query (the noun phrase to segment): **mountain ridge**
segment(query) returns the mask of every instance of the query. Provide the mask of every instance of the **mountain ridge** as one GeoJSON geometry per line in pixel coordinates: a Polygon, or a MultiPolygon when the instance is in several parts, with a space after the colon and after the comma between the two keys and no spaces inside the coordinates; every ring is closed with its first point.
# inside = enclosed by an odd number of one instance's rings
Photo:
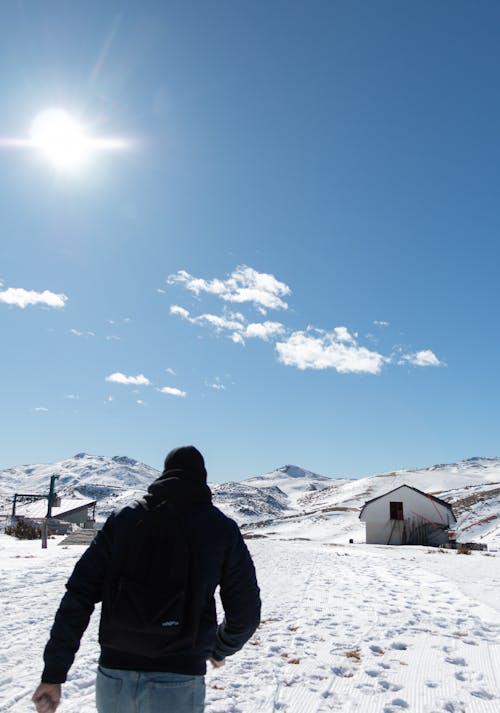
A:
{"type": "MultiPolygon", "coordinates": [[[[500,457],[475,457],[449,464],[436,464],[427,468],[400,470],[355,479],[326,477],[290,463],[263,474],[227,483],[210,483],[215,504],[241,525],[247,535],[286,538],[305,538],[328,542],[353,540],[362,542],[365,530],[357,517],[364,502],[406,484],[442,498],[455,508],[458,520],[458,533],[466,533],[469,539],[478,538],[495,545],[500,545],[500,457]]],[[[55,463],[17,466],[0,471],[0,496],[4,512],[8,511],[8,502],[15,492],[47,492],[50,475],[58,474],[56,489],[62,495],[73,495],[97,500],[98,519],[103,519],[115,508],[143,495],[150,483],[160,475],[160,471],[128,456],[118,455],[108,457],[82,453],[55,463]]]]}

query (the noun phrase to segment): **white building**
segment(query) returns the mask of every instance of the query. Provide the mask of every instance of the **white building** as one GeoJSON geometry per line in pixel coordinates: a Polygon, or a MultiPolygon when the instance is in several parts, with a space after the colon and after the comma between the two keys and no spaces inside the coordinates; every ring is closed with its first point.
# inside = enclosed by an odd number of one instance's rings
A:
{"type": "MultiPolygon", "coordinates": [[[[56,499],[54,504],[51,509],[51,519],[76,524],[82,527],[93,529],[94,525],[96,501],[94,500],[71,497],[62,497],[56,499]]],[[[20,503],[16,506],[15,517],[21,517],[27,520],[35,521],[44,519],[47,513],[47,499],[43,498],[34,502],[26,503],[20,503]]]]}
{"type": "Polygon", "coordinates": [[[366,522],[366,543],[392,545],[413,544],[438,545],[448,543],[448,530],[455,525],[456,519],[451,506],[445,501],[407,485],[403,485],[391,491],[366,502],[363,507],[359,516],[361,521],[366,522]]]}

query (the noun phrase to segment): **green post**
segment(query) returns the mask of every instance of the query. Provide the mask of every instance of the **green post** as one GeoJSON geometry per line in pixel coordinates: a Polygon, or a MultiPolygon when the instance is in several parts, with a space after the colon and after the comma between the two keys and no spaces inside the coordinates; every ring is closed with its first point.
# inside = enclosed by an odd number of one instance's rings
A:
{"type": "Polygon", "coordinates": [[[57,475],[51,475],[50,486],[48,498],[48,508],[46,517],[49,518],[51,517],[52,506],[55,495],[55,480],[60,477],[57,475]]]}

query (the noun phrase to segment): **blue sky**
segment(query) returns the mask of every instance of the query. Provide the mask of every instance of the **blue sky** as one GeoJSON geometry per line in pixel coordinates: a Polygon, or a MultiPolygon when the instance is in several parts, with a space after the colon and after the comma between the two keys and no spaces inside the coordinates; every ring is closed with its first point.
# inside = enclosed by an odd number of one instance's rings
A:
{"type": "Polygon", "coordinates": [[[496,2],[241,2],[48,2],[9,2],[3,10],[0,49],[0,189],[2,197],[0,259],[0,308],[3,424],[0,466],[60,460],[81,451],[107,455],[124,454],[160,468],[165,453],[176,444],[195,443],[205,454],[211,480],[238,480],[291,462],[326,475],[354,477],[482,455],[498,455],[498,311],[500,124],[498,23],[500,10],[496,2]],[[64,171],[33,137],[33,120],[43,111],[62,109],[85,131],[91,150],[81,166],[64,171]]]}

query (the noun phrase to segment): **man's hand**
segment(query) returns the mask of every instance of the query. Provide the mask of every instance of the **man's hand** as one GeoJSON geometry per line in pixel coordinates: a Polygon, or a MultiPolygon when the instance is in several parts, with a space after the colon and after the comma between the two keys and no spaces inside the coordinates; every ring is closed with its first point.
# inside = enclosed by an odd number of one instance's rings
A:
{"type": "Polygon", "coordinates": [[[208,659],[211,664],[213,668],[219,668],[225,665],[225,659],[219,661],[213,658],[210,658],[208,659]]]}
{"type": "Polygon", "coordinates": [[[32,697],[32,701],[35,705],[37,713],[54,713],[59,705],[61,698],[61,684],[42,683],[40,683],[32,697]]]}

